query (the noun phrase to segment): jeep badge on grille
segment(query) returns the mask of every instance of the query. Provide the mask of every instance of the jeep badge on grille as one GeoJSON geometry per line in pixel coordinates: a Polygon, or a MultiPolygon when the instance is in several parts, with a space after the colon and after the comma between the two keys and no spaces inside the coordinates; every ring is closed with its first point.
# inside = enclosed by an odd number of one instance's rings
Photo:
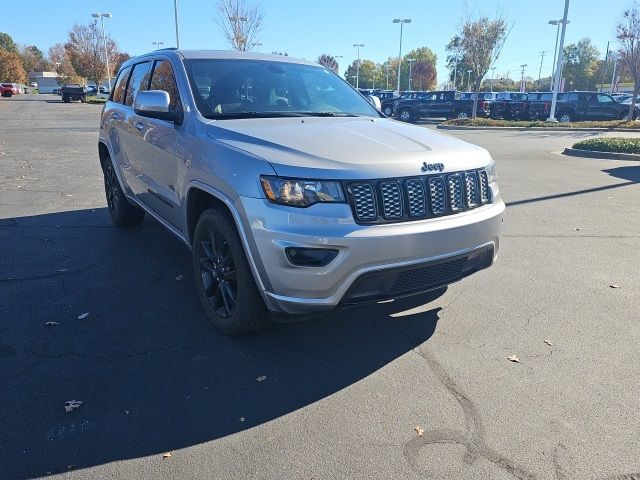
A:
{"type": "Polygon", "coordinates": [[[442,172],[444,169],[444,164],[442,163],[433,163],[431,164],[424,162],[421,168],[422,173],[423,172],[430,172],[435,171],[442,172]]]}

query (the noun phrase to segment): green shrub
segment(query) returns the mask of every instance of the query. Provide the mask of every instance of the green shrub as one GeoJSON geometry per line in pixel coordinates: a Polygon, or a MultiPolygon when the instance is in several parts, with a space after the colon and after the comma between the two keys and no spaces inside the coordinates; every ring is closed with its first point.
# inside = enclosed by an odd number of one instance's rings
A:
{"type": "Polygon", "coordinates": [[[627,153],[640,154],[640,138],[601,137],[603,138],[594,138],[578,142],[573,145],[574,149],[605,152],[627,153]]]}
{"type": "Polygon", "coordinates": [[[543,121],[523,121],[497,120],[485,118],[478,118],[474,119],[454,119],[443,122],[444,125],[465,126],[480,126],[503,127],[540,127],[547,128],[551,127],[570,128],[595,128],[640,129],[640,122],[634,121],[590,121],[578,122],[554,123],[543,121]]]}

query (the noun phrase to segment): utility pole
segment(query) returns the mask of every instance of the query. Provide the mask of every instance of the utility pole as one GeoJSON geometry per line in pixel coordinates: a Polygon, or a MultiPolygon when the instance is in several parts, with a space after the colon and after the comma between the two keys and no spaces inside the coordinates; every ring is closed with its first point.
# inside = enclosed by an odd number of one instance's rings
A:
{"type": "Polygon", "coordinates": [[[406,60],[409,62],[409,81],[408,86],[409,84],[409,90],[413,89],[412,88],[412,63],[416,62],[416,59],[411,58],[406,60]]]}
{"type": "Polygon", "coordinates": [[[547,52],[546,51],[542,51],[540,52],[541,56],[541,59],[539,71],[538,82],[538,89],[540,89],[541,75],[542,68],[543,64],[544,57],[547,52]]]}
{"type": "Polygon", "coordinates": [[[520,67],[522,68],[521,75],[521,86],[520,91],[522,92],[526,92],[526,86],[524,78],[525,68],[525,67],[529,66],[526,64],[522,64],[520,67]]]}
{"type": "Polygon", "coordinates": [[[606,53],[602,71],[601,82],[601,86],[600,91],[602,92],[604,88],[604,83],[605,79],[606,69],[608,61],[609,53],[609,48],[610,42],[608,42],[607,45],[606,53]]]}
{"type": "Polygon", "coordinates": [[[356,89],[359,88],[359,81],[360,61],[360,47],[364,47],[366,45],[362,44],[353,44],[353,47],[357,47],[357,63],[356,68],[357,66],[356,79],[356,89]]]}
{"type": "Polygon", "coordinates": [[[568,20],[569,0],[565,0],[564,14],[562,20],[562,25],[560,43],[557,53],[557,64],[555,70],[554,84],[550,114],[548,121],[553,122],[558,122],[555,118],[555,111],[556,107],[558,90],[559,90],[562,77],[563,63],[563,56],[562,54],[564,46],[564,41],[568,20]]]}

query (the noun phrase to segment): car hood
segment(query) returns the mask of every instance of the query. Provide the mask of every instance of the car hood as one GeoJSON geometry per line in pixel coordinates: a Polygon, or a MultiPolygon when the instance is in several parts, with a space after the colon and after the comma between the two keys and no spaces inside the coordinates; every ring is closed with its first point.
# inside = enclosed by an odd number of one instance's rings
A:
{"type": "Polygon", "coordinates": [[[423,162],[443,164],[444,172],[483,167],[492,160],[486,150],[429,129],[384,118],[352,117],[329,118],[324,117],[286,118],[244,119],[211,121],[206,126],[207,134],[216,141],[268,161],[279,176],[345,179],[383,178],[420,175],[423,162]]]}

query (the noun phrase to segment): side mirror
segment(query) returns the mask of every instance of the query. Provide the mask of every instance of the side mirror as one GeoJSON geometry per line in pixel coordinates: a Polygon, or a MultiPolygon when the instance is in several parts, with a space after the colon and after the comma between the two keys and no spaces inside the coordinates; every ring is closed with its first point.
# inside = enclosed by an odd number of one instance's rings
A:
{"type": "Polygon", "coordinates": [[[170,121],[179,124],[182,120],[182,114],[178,111],[171,111],[170,106],[170,97],[167,91],[159,90],[148,90],[139,92],[135,97],[134,106],[134,110],[136,114],[147,117],[170,121]]]}
{"type": "Polygon", "coordinates": [[[377,110],[381,110],[381,102],[379,98],[379,97],[372,95],[368,95],[365,97],[377,110]]]}

